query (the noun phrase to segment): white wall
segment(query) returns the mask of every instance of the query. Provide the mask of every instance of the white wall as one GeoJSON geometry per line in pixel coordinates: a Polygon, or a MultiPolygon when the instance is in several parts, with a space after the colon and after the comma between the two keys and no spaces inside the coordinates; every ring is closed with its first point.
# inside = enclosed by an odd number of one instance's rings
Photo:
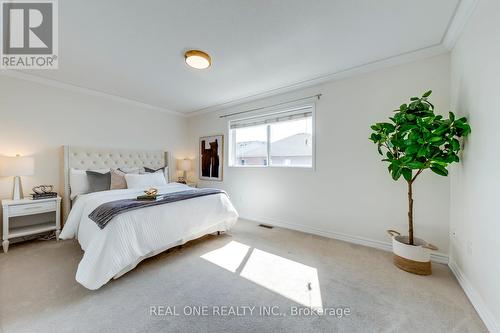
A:
{"type": "MultiPolygon", "coordinates": [[[[187,120],[184,118],[123,103],[107,98],[99,97],[4,76],[0,76],[0,155],[13,156],[17,154],[35,157],[35,176],[23,177],[23,186],[27,194],[32,187],[39,184],[54,184],[58,189],[60,182],[60,147],[67,144],[124,148],[153,149],[164,149],[172,152],[173,156],[183,158],[188,151],[186,146],[187,136],[187,120]]],[[[12,193],[12,178],[0,177],[0,198],[10,197],[12,193]]]]}
{"type": "MultiPolygon", "coordinates": [[[[316,106],[316,171],[297,169],[265,168],[228,168],[226,157],[224,161],[224,182],[204,182],[203,186],[219,186],[229,192],[241,216],[270,223],[279,224],[328,235],[333,233],[350,235],[384,243],[389,241],[384,230],[392,228],[405,232],[407,228],[407,211],[406,182],[393,182],[387,171],[387,165],[381,162],[375,146],[368,139],[371,124],[387,119],[395,108],[412,96],[422,93],[429,89],[434,89],[432,100],[440,111],[446,114],[449,110],[449,55],[443,55],[434,58],[390,68],[267,99],[215,113],[195,116],[189,119],[190,138],[194,158],[198,149],[198,140],[200,136],[223,133],[226,139],[225,154],[227,158],[227,120],[220,119],[218,115],[289,100],[318,93],[324,94],[316,106]]],[[[444,254],[448,252],[449,194],[449,179],[425,172],[415,184],[415,207],[416,235],[436,244],[444,254]]]]}
{"type": "Polygon", "coordinates": [[[451,190],[450,228],[452,233],[451,242],[451,267],[457,272],[464,287],[486,324],[492,332],[500,332],[500,243],[498,239],[500,235],[499,205],[500,191],[500,160],[499,137],[500,111],[499,107],[500,85],[500,44],[497,39],[500,34],[500,2],[496,0],[481,0],[474,12],[452,53],[451,59],[452,87],[452,106],[461,115],[468,116],[472,129],[472,133],[467,142],[461,164],[456,166],[452,173],[451,190]]]}

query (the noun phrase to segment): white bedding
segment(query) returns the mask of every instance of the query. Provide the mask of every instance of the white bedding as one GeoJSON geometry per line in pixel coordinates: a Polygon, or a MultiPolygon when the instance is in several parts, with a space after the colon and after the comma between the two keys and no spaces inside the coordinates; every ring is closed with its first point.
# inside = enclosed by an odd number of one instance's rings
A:
{"type": "MultiPolygon", "coordinates": [[[[103,203],[116,200],[134,198],[144,192],[136,189],[120,189],[80,195],[74,204],[59,238],[66,239],[77,238],[85,253],[78,267],[76,275],[76,280],[88,289],[98,289],[112,278],[120,276],[132,269],[142,260],[172,247],[213,232],[229,230],[237,220],[238,214],[226,194],[210,195],[172,203],[140,209],[123,213],[112,219],[102,231],[88,216],[94,209],[103,203]]],[[[176,183],[171,183],[159,188],[159,193],[166,193],[187,190],[188,186],[176,183]]]]}

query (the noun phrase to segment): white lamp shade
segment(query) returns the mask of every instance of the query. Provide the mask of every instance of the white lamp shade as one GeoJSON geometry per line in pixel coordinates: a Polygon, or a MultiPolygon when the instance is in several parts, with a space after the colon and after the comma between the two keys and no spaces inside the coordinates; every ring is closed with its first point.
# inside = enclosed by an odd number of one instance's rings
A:
{"type": "Polygon", "coordinates": [[[180,160],[179,166],[180,170],[185,171],[190,171],[191,169],[191,160],[187,159],[182,159],[184,160],[180,160]]]}
{"type": "Polygon", "coordinates": [[[0,176],[30,176],[34,174],[34,159],[31,157],[3,157],[0,161],[0,176]]]}

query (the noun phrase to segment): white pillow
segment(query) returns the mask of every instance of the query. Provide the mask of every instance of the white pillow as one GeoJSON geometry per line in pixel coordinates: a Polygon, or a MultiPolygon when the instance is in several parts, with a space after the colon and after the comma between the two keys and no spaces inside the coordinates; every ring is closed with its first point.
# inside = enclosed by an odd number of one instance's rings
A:
{"type": "MultiPolygon", "coordinates": [[[[87,175],[86,170],[80,170],[71,168],[69,177],[70,179],[70,184],[71,190],[70,199],[73,200],[77,196],[81,194],[87,194],[90,190],[90,186],[87,175]]],[[[88,170],[104,174],[111,171],[109,169],[88,170]]]]}
{"type": "Polygon", "coordinates": [[[157,173],[135,174],[126,174],[125,179],[127,183],[127,189],[148,189],[149,187],[162,186],[166,185],[167,183],[163,172],[159,172],[157,173]]]}
{"type": "MultiPolygon", "coordinates": [[[[169,183],[169,170],[168,166],[166,166],[164,167],[159,169],[154,173],[161,173],[163,172],[166,182],[169,183]]],[[[144,168],[141,169],[143,169],[141,173],[140,171],[141,174],[146,173],[153,173],[151,172],[146,172],[144,168]]],[[[149,168],[148,166],[148,169],[155,170],[154,168],[149,168]]]]}

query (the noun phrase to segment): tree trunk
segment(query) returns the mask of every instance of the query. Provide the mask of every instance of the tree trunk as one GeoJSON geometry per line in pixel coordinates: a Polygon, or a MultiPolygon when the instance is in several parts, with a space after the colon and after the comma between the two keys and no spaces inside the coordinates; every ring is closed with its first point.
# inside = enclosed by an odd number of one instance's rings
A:
{"type": "Polygon", "coordinates": [[[409,233],[408,231],[409,237],[409,245],[414,245],[413,228],[413,196],[412,185],[413,181],[408,181],[408,215],[409,233]]]}

